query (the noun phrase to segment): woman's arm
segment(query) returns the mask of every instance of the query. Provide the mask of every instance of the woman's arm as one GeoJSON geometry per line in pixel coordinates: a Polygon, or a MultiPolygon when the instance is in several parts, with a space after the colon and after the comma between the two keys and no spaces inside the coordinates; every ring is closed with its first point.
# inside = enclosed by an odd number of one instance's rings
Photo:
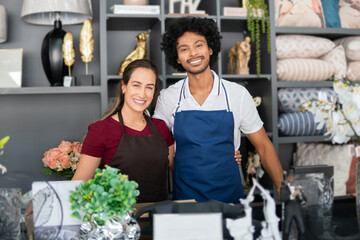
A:
{"type": "Polygon", "coordinates": [[[102,158],[94,157],[84,154],[82,154],[80,159],[79,164],[73,177],[72,180],[81,180],[86,181],[93,178],[95,173],[96,168],[98,168],[100,164],[102,158]]]}
{"type": "Polygon", "coordinates": [[[169,162],[169,168],[172,170],[174,170],[174,145],[173,143],[170,147],[169,145],[169,156],[168,154],[169,162]]]}

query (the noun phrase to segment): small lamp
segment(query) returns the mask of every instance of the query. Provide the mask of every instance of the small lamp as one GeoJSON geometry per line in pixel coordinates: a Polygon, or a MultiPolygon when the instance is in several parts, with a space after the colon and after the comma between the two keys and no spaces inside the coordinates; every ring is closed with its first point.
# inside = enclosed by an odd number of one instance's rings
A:
{"type": "Polygon", "coordinates": [[[45,73],[52,87],[53,86],[63,86],[63,78],[67,73],[68,68],[65,66],[62,54],[62,49],[63,39],[66,32],[62,29],[62,25],[81,24],[85,19],[90,18],[92,19],[92,11],[91,0],[24,0],[22,8],[21,17],[24,21],[31,24],[46,25],[54,25],[54,29],[47,34],[44,39],[42,44],[41,53],[42,62],[45,73]]]}
{"type": "Polygon", "coordinates": [[[2,5],[0,5],[0,43],[2,43],[6,41],[7,39],[7,17],[6,8],[2,5]]]}

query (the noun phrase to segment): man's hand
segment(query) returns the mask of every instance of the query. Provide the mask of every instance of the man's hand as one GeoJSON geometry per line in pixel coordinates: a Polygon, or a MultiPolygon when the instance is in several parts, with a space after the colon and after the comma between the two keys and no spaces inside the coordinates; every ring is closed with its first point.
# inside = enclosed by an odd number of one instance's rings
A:
{"type": "Polygon", "coordinates": [[[236,162],[237,162],[238,165],[240,165],[242,160],[242,155],[241,155],[239,150],[238,150],[236,151],[235,152],[234,157],[236,162]]]}

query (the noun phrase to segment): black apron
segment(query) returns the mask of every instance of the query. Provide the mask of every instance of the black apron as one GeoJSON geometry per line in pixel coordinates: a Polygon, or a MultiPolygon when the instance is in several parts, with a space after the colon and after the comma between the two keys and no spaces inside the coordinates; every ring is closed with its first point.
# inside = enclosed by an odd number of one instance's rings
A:
{"type": "Polygon", "coordinates": [[[127,174],[130,180],[136,181],[139,185],[138,189],[140,193],[137,200],[138,203],[143,202],[149,202],[162,201],[167,199],[167,170],[169,162],[168,158],[169,150],[166,142],[152,121],[145,115],[146,122],[152,133],[151,135],[137,136],[132,136],[125,134],[123,120],[120,112],[118,113],[119,121],[123,134],[111,163],[110,166],[120,169],[122,174],[127,174]]]}

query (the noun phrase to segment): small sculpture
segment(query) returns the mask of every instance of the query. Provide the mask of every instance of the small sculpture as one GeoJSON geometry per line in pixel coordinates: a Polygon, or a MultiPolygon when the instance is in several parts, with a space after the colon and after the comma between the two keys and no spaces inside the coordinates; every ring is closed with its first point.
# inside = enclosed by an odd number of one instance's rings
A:
{"type": "Polygon", "coordinates": [[[250,43],[251,39],[247,36],[242,42],[237,41],[230,49],[228,55],[228,73],[231,74],[248,75],[249,73],[249,69],[248,64],[250,59],[251,51],[251,47],[250,43]]]}
{"type": "Polygon", "coordinates": [[[92,23],[91,19],[86,19],[83,24],[80,34],[80,38],[79,49],[81,56],[82,61],[86,64],[86,75],[88,75],[88,63],[92,62],[93,56],[94,47],[93,30],[92,23]]]}
{"type": "MultiPolygon", "coordinates": [[[[10,138],[11,137],[7,136],[1,139],[0,140],[0,158],[3,159],[4,159],[3,155],[4,153],[4,149],[3,149],[5,144],[7,143],[10,138]]],[[[7,168],[4,166],[0,164],[0,168],[1,174],[5,174],[7,172],[7,168]]]]}
{"type": "Polygon", "coordinates": [[[70,78],[71,76],[71,66],[74,64],[75,60],[75,54],[73,46],[73,37],[71,32],[67,32],[64,37],[63,42],[63,57],[65,65],[68,66],[68,72],[70,78]]]}
{"type": "Polygon", "coordinates": [[[146,57],[147,52],[146,47],[146,40],[149,35],[150,34],[143,33],[139,33],[136,37],[138,41],[137,45],[136,45],[134,50],[123,60],[120,66],[118,73],[118,75],[122,75],[127,65],[131,62],[138,59],[142,59],[146,57]]]}
{"type": "Polygon", "coordinates": [[[254,226],[252,226],[252,209],[250,204],[254,199],[254,192],[257,187],[261,191],[261,195],[264,201],[263,211],[265,219],[265,221],[261,223],[263,227],[261,231],[261,236],[257,239],[261,239],[263,240],[267,239],[280,240],[280,234],[278,228],[278,223],[279,219],[276,215],[276,206],[274,200],[269,193],[269,191],[263,188],[256,179],[253,178],[253,186],[250,190],[246,198],[247,199],[240,199],[241,204],[243,204],[245,212],[245,217],[234,220],[226,218],[226,226],[228,229],[231,236],[236,240],[252,240],[253,238],[254,226]]]}
{"type": "Polygon", "coordinates": [[[198,10],[197,9],[198,5],[199,5],[201,0],[169,0],[169,13],[174,13],[174,5],[176,2],[180,2],[181,3],[180,8],[180,13],[183,14],[186,12],[185,10],[186,6],[188,9],[188,13],[191,14],[204,14],[205,12],[206,11],[198,10]]]}
{"type": "Polygon", "coordinates": [[[286,180],[282,182],[282,185],[280,189],[280,199],[285,205],[283,235],[283,240],[289,239],[291,227],[293,220],[295,220],[297,226],[298,232],[298,240],[305,239],[305,227],[303,218],[302,213],[302,207],[306,202],[306,198],[301,189],[301,186],[297,186],[293,185],[295,178],[294,174],[295,172],[294,168],[289,168],[289,170],[284,172],[286,176],[286,180]]]}
{"type": "Polygon", "coordinates": [[[261,97],[257,96],[253,98],[254,102],[256,107],[260,106],[260,105],[262,101],[261,97]]]}

